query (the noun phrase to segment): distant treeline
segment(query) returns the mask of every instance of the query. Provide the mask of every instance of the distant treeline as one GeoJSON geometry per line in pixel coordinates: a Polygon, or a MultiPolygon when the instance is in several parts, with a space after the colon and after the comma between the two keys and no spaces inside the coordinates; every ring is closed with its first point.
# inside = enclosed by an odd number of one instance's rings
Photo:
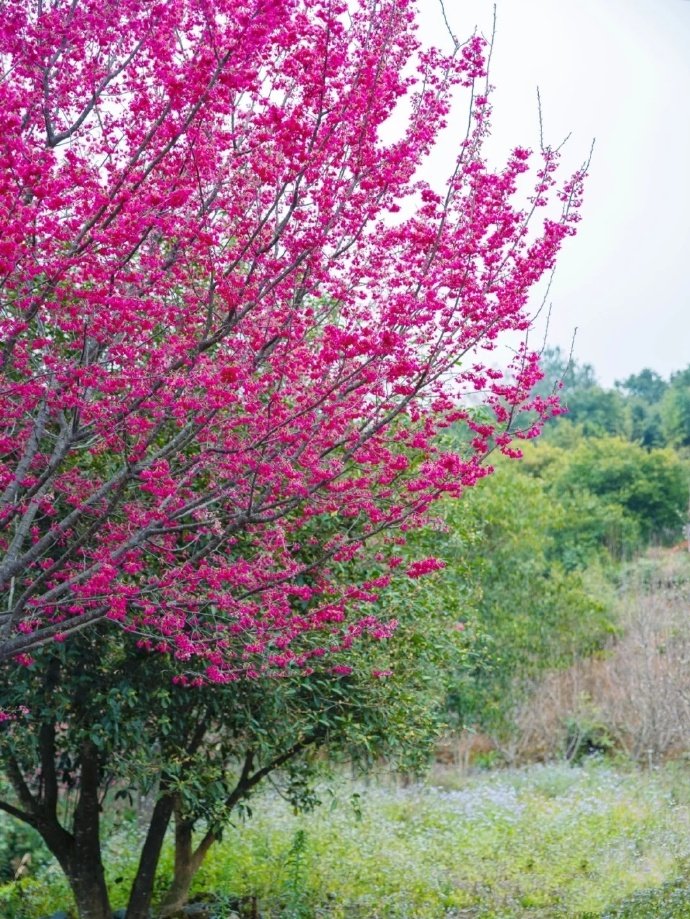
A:
{"type": "MultiPolygon", "coordinates": [[[[562,401],[568,412],[559,421],[559,427],[565,423],[577,427],[584,436],[614,435],[622,437],[648,448],[668,446],[679,448],[690,448],[690,367],[675,372],[666,380],[653,370],[646,368],[616,383],[613,388],[602,387],[597,380],[594,368],[589,364],[581,364],[569,357],[559,348],[546,349],[542,359],[543,379],[540,388],[543,393],[560,387],[562,401]]],[[[548,440],[554,435],[553,426],[548,426],[545,433],[548,440]]]]}

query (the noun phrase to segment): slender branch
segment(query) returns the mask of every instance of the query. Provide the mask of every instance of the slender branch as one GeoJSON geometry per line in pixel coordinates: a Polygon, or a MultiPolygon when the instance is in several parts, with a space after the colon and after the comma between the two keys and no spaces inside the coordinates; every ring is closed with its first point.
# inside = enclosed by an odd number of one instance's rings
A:
{"type": "Polygon", "coordinates": [[[15,818],[35,828],[37,825],[37,821],[35,816],[14,806],[7,802],[0,800],[0,809],[15,818]]]}

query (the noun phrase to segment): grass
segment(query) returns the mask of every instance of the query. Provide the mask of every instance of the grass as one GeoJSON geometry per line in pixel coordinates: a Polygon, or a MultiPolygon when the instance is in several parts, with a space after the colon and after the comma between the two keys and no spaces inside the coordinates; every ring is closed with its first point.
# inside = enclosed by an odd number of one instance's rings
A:
{"type": "MultiPolygon", "coordinates": [[[[315,812],[296,816],[280,798],[266,796],[256,802],[251,822],[228,828],[222,842],[211,853],[197,878],[195,892],[219,894],[218,919],[229,914],[223,902],[256,896],[261,916],[288,919],[439,919],[443,917],[612,917],[630,919],[690,917],[690,887],[682,880],[690,861],[690,778],[683,769],[669,767],[644,773],[597,763],[575,768],[559,765],[488,774],[467,780],[447,771],[436,776],[436,785],[396,788],[383,784],[364,787],[346,783],[315,812]]],[[[50,911],[31,903],[31,891],[53,885],[45,873],[25,886],[22,914],[4,907],[0,891],[0,915],[32,919],[50,911]]]]}
{"type": "Polygon", "coordinates": [[[231,830],[198,879],[198,889],[228,889],[240,895],[256,894],[270,915],[281,915],[289,883],[287,855],[297,832],[303,835],[302,901],[310,905],[309,916],[358,917],[425,917],[460,916],[494,917],[602,914],[612,905],[642,889],[659,888],[681,875],[690,851],[690,822],[687,805],[690,784],[681,773],[629,773],[603,766],[582,768],[553,766],[491,775],[465,782],[445,782],[446,787],[370,788],[363,795],[360,819],[343,793],[330,809],[325,807],[310,816],[296,817],[274,800],[266,800],[257,810],[250,826],[231,830]]]}

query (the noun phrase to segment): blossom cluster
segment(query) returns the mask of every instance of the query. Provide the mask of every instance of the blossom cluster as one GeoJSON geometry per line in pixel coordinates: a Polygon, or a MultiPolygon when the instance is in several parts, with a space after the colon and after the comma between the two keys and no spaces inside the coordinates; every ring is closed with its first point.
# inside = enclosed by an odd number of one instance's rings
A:
{"type": "MultiPolygon", "coordinates": [[[[414,0],[348,3],[337,0],[79,0],[75,3],[5,0],[0,11],[0,505],[0,586],[7,599],[0,617],[0,657],[11,658],[104,619],[140,635],[145,647],[173,655],[213,681],[313,664],[324,656],[345,654],[359,637],[386,638],[395,626],[371,615],[387,576],[365,581],[356,562],[371,542],[384,558],[382,534],[414,528],[440,496],[457,496],[487,473],[490,451],[515,452],[515,438],[533,436],[557,402],[529,396],[540,375],[537,356],[524,345],[505,373],[491,365],[498,338],[529,329],[528,296],[576,224],[584,171],[557,185],[555,150],[538,153],[533,195],[521,203],[516,190],[535,157],[519,146],[500,170],[490,168],[482,153],[491,117],[484,41],[476,36],[449,54],[419,47],[414,0]],[[451,101],[464,87],[472,114],[449,178],[435,187],[419,178],[421,165],[452,117],[451,101]],[[396,140],[382,130],[405,97],[409,120],[396,140]],[[438,434],[453,425],[465,447],[444,448],[438,434]]],[[[407,568],[413,578],[440,566],[431,558],[407,568]]],[[[400,559],[390,551],[390,575],[400,559]]]]}

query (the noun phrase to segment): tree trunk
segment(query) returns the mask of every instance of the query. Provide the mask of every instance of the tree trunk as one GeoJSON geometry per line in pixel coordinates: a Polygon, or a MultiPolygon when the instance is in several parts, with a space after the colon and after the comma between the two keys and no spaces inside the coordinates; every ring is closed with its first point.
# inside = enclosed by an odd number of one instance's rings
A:
{"type": "Polygon", "coordinates": [[[4,804],[3,809],[32,826],[42,837],[47,847],[59,863],[69,883],[77,904],[79,919],[111,919],[112,915],[101,857],[99,784],[100,778],[100,760],[97,748],[91,742],[85,742],[80,749],[80,770],[79,797],[74,812],[71,833],[62,826],[57,815],[59,792],[58,776],[55,764],[55,723],[45,722],[39,730],[42,793],[38,796],[32,793],[17,760],[8,752],[5,765],[9,779],[24,810],[4,804]]]}
{"type": "Polygon", "coordinates": [[[100,755],[94,744],[87,741],[80,748],[80,788],[79,799],[74,813],[73,832],[74,842],[72,851],[66,862],[66,869],[77,903],[80,919],[108,919],[112,916],[101,856],[100,833],[100,755]]]}
{"type": "Polygon", "coordinates": [[[193,846],[193,822],[182,819],[176,808],[175,839],[175,859],[173,880],[162,901],[159,910],[159,916],[163,919],[173,915],[184,907],[188,903],[190,886],[206,854],[217,838],[212,832],[208,832],[194,851],[193,846]]]}
{"type": "Polygon", "coordinates": [[[113,919],[99,851],[91,854],[82,851],[81,856],[75,852],[71,868],[66,872],[77,904],[79,919],[113,919]]]}
{"type": "Polygon", "coordinates": [[[60,865],[69,884],[77,905],[79,919],[111,919],[112,915],[101,857],[100,844],[85,844],[85,840],[65,830],[56,819],[40,815],[26,820],[40,835],[48,848],[60,865]]]}
{"type": "Polygon", "coordinates": [[[33,824],[60,865],[68,881],[76,902],[79,919],[111,919],[112,914],[105,879],[99,844],[94,846],[84,845],[83,840],[78,843],[76,836],[66,831],[55,821],[39,820],[33,824]]]}
{"type": "Polygon", "coordinates": [[[176,866],[174,874],[173,880],[167,890],[158,910],[158,916],[162,919],[172,916],[178,912],[188,903],[190,886],[196,872],[190,864],[180,869],[176,866]]]}
{"type": "Polygon", "coordinates": [[[152,814],[147,834],[140,857],[138,869],[133,883],[127,908],[127,919],[147,919],[151,902],[155,877],[164,838],[173,810],[173,797],[166,795],[158,799],[152,814]]]}

